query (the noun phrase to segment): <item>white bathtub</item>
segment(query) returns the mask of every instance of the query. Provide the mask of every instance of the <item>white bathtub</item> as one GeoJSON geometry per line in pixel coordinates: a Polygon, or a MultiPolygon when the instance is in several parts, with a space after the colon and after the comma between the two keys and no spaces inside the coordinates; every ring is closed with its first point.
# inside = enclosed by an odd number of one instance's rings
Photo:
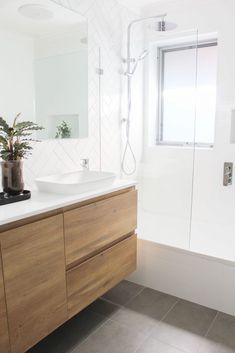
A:
{"type": "Polygon", "coordinates": [[[134,274],[130,276],[130,280],[145,286],[197,303],[226,313],[231,315],[235,315],[235,264],[234,262],[200,254],[190,251],[164,245],[148,240],[138,239],[138,263],[137,270],[134,274]]]}

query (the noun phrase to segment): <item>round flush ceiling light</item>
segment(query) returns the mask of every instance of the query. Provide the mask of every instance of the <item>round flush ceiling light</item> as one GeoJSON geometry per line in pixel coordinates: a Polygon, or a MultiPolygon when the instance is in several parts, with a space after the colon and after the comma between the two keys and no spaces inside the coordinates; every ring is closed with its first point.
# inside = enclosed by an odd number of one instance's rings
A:
{"type": "Polygon", "coordinates": [[[88,40],[87,37],[84,37],[80,39],[80,43],[82,44],[86,44],[84,45],[88,44],[88,40]]]}
{"type": "Polygon", "coordinates": [[[42,5],[40,4],[27,4],[18,8],[18,12],[23,16],[34,20],[49,20],[53,18],[54,16],[53,12],[42,5]]]}

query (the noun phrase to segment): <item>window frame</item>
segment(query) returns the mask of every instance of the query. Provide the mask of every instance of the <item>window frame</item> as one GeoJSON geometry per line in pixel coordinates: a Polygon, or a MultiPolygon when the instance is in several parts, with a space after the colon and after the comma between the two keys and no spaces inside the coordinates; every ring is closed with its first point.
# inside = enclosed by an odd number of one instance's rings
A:
{"type": "MultiPolygon", "coordinates": [[[[158,98],[157,103],[158,101],[157,118],[157,126],[156,145],[168,146],[191,147],[213,148],[214,144],[209,143],[197,142],[191,142],[187,141],[183,142],[173,141],[163,141],[164,121],[164,100],[163,96],[164,88],[164,73],[165,65],[164,55],[169,52],[185,50],[192,49],[196,49],[196,57],[195,61],[197,66],[197,61],[198,49],[201,48],[214,46],[218,46],[218,40],[214,38],[214,39],[207,40],[201,41],[196,44],[190,43],[188,42],[174,45],[162,46],[157,47],[157,78],[158,76],[157,84],[158,98]]],[[[196,82],[196,76],[195,78],[195,84],[196,82]]]]}

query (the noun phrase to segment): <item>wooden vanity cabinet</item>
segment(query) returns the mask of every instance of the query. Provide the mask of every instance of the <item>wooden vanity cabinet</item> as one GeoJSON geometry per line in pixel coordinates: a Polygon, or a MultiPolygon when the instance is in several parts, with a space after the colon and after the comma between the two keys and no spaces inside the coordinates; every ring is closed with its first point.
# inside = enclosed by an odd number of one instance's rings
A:
{"type": "Polygon", "coordinates": [[[59,326],[75,315],[122,280],[136,268],[136,238],[137,192],[133,187],[123,190],[48,213],[17,222],[0,228],[0,244],[1,248],[0,269],[0,353],[24,353],[59,326]]]}
{"type": "Polygon", "coordinates": [[[51,217],[13,229],[2,234],[1,244],[7,307],[8,313],[9,333],[12,353],[20,353],[24,352],[50,333],[67,319],[67,307],[64,250],[63,223],[63,216],[60,215],[51,217]]]}
{"type": "Polygon", "coordinates": [[[68,304],[69,317],[72,317],[106,292],[113,287],[129,274],[135,270],[136,266],[136,235],[132,235],[126,239],[77,266],[67,272],[68,304]]]}
{"type": "Polygon", "coordinates": [[[9,338],[8,334],[7,315],[5,297],[4,285],[3,278],[2,267],[1,258],[0,261],[0,352],[3,353],[9,353],[10,351],[9,338]]]}
{"type": "Polygon", "coordinates": [[[92,255],[97,253],[111,245],[126,236],[126,235],[134,232],[137,225],[137,191],[133,189],[128,192],[125,192],[112,197],[89,204],[69,211],[64,213],[65,248],[66,258],[66,264],[69,269],[92,255]]]}

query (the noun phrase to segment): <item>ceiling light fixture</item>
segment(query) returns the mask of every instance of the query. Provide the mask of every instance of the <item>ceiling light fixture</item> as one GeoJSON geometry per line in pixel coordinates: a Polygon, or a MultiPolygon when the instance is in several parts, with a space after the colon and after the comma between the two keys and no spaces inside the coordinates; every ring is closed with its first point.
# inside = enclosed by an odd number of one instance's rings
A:
{"type": "Polygon", "coordinates": [[[44,21],[45,20],[49,20],[53,18],[54,17],[54,13],[50,10],[44,6],[40,4],[27,4],[18,8],[18,13],[23,16],[34,20],[44,21]]]}

